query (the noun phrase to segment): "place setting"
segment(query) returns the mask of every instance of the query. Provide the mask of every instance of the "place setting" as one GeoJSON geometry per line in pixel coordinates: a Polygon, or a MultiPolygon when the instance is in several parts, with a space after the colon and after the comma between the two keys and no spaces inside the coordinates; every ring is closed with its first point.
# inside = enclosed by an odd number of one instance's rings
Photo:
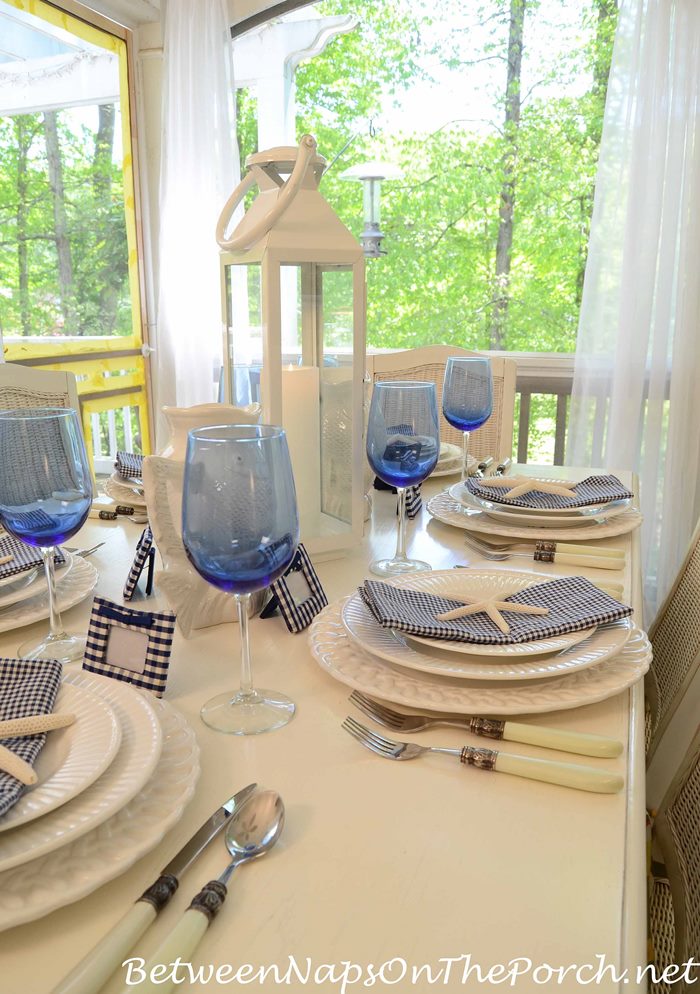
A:
{"type": "Polygon", "coordinates": [[[611,474],[590,475],[579,483],[542,477],[495,475],[486,479],[466,479],[435,496],[428,503],[429,513],[438,520],[481,537],[492,536],[537,541],[589,543],[615,536],[627,534],[641,525],[642,516],[632,505],[634,494],[611,474]]]}

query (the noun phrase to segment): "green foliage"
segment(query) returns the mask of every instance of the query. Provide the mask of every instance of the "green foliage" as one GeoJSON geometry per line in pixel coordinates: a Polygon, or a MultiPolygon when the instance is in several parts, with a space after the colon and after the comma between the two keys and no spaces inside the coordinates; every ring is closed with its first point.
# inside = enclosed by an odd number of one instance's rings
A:
{"type": "MultiPolygon", "coordinates": [[[[369,121],[379,115],[388,93],[398,97],[415,81],[448,68],[463,71],[466,90],[475,64],[493,61],[495,70],[483,83],[484,117],[502,122],[510,3],[496,0],[471,11],[471,23],[455,0],[438,0],[434,3],[387,0],[375,5],[359,0],[327,0],[316,7],[324,14],[350,13],[359,18],[358,28],[335,39],[323,53],[297,70],[298,133],[313,132],[322,153],[330,160],[342,153],[323,179],[322,191],[348,227],[359,235],[363,227],[361,185],[339,179],[345,168],[364,159],[385,159],[403,168],[404,180],[382,184],[382,223],[388,255],[368,262],[368,341],[372,347],[406,348],[438,342],[478,349],[488,348],[495,295],[495,252],[506,147],[502,124],[456,120],[429,133],[370,132],[369,121]],[[480,50],[469,47],[474,18],[482,29],[480,50]]],[[[508,351],[572,351],[575,345],[597,159],[616,14],[615,0],[581,0],[579,24],[569,26],[568,47],[536,65],[536,81],[523,94],[514,165],[515,207],[505,342],[508,351]]],[[[527,66],[528,46],[543,28],[539,2],[518,0],[526,5],[523,65],[527,66]]]]}
{"type": "Polygon", "coordinates": [[[61,111],[58,115],[60,167],[64,190],[61,202],[66,215],[70,280],[67,300],[59,279],[57,247],[55,237],[55,201],[50,181],[42,113],[0,118],[0,328],[5,335],[128,335],[133,330],[128,275],[128,259],[121,168],[113,162],[112,149],[114,116],[102,136],[61,111]]]}

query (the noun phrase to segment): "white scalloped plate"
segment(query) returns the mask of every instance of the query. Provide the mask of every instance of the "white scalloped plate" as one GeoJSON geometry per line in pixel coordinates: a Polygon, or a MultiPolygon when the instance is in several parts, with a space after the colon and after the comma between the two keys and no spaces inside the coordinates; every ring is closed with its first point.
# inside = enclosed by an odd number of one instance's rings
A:
{"type": "MultiPolygon", "coordinates": [[[[35,575],[28,578],[27,582],[12,589],[0,589],[0,608],[19,603],[46,591],[46,581],[43,566],[37,570],[35,575]]],[[[55,569],[55,578],[57,590],[67,579],[75,562],[75,557],[64,550],[65,564],[55,569]]]]}
{"type": "Polygon", "coordinates": [[[508,682],[466,681],[406,669],[380,659],[366,652],[350,639],[342,623],[340,601],[330,605],[317,616],[310,629],[309,640],[312,654],[321,667],[333,678],[372,697],[413,708],[469,715],[512,715],[565,710],[604,700],[629,688],[643,676],[651,663],[651,647],[644,633],[638,630],[618,654],[600,664],[566,675],[538,681],[508,682]]]}
{"type": "Polygon", "coordinates": [[[638,528],[642,522],[642,514],[635,509],[626,509],[620,514],[599,524],[594,523],[583,527],[519,527],[500,522],[488,516],[485,511],[468,509],[445,492],[441,492],[429,500],[427,507],[430,514],[443,523],[468,531],[477,533],[524,539],[534,542],[541,539],[557,541],[594,541],[630,533],[638,528]]]}
{"type": "MultiPolygon", "coordinates": [[[[63,612],[84,600],[96,586],[99,576],[92,564],[78,556],[74,556],[70,572],[57,587],[57,599],[59,611],[63,612]]],[[[41,592],[20,603],[15,603],[0,609],[0,632],[18,629],[49,617],[48,593],[45,586],[41,592]]]]}
{"type": "MultiPolygon", "coordinates": [[[[544,574],[503,569],[471,569],[467,570],[440,570],[394,577],[386,581],[397,587],[417,589],[440,596],[488,596],[499,595],[503,598],[542,582],[551,582],[555,577],[544,574]]],[[[593,625],[584,630],[521,643],[491,645],[432,639],[406,633],[406,638],[428,649],[497,659],[530,657],[555,653],[575,645],[593,634],[597,626],[593,625]]],[[[617,643],[620,648],[627,636],[617,643]]]]}
{"type": "Polygon", "coordinates": [[[84,791],[56,810],[29,824],[0,836],[0,871],[21,865],[60,848],[106,821],[127,804],[145,785],[157,764],[162,747],[162,732],[153,704],[154,699],[137,692],[129,685],[104,677],[78,671],[65,675],[64,682],[88,689],[102,697],[113,709],[122,730],[122,743],[115,759],[99,779],[84,791]]]}
{"type": "MultiPolygon", "coordinates": [[[[138,510],[146,510],[146,501],[144,496],[137,494],[130,484],[121,483],[116,473],[102,483],[102,487],[106,495],[118,502],[133,507],[138,510]]],[[[141,489],[139,485],[134,483],[134,487],[141,489]]]]}
{"type": "Polygon", "coordinates": [[[192,799],[199,774],[199,751],[194,733],[180,713],[163,701],[151,699],[150,704],[155,710],[164,741],[163,749],[152,776],[138,795],[109,819],[77,840],[52,853],[0,874],[0,931],[40,918],[59,908],[83,898],[105,883],[125,872],[143,855],[153,849],[179,820],[186,805],[192,799]]]}
{"type": "Polygon", "coordinates": [[[16,828],[48,813],[66,803],[88,787],[105,771],[117,754],[122,738],[121,728],[110,705],[98,695],[84,688],[64,682],[60,688],[54,709],[55,713],[74,713],[77,719],[73,725],[50,732],[34,767],[38,777],[38,785],[27,789],[20,799],[0,820],[0,832],[16,828]]]}
{"type": "MultiPolygon", "coordinates": [[[[355,596],[345,601],[342,610],[342,620],[351,638],[365,650],[373,655],[406,668],[457,679],[505,681],[542,679],[566,674],[598,664],[619,649],[619,639],[615,639],[615,647],[611,647],[611,639],[607,630],[615,625],[600,627],[585,640],[565,651],[535,658],[519,657],[501,659],[489,657],[458,657],[447,652],[422,650],[402,633],[383,628],[375,619],[359,597],[355,596]]],[[[622,626],[626,642],[632,635],[634,630],[629,621],[615,623],[622,626]]]]}

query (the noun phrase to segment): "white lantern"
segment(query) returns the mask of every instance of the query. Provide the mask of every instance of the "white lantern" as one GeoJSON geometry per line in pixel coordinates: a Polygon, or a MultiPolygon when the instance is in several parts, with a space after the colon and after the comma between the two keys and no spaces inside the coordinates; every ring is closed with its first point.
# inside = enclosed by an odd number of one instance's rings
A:
{"type": "Polygon", "coordinates": [[[225,401],[238,405],[261,402],[264,422],[282,425],[287,432],[298,496],[302,540],[311,553],[335,553],[351,547],[361,537],[363,528],[363,380],[365,361],[365,278],[363,250],[317,189],[326,164],[311,136],[304,136],[298,147],[278,147],[248,157],[249,172],[223,208],[216,234],[221,251],[222,291],[225,337],[224,383],[225,401]],[[248,191],[257,184],[259,193],[230,236],[226,234],[233,212],[248,191]]]}

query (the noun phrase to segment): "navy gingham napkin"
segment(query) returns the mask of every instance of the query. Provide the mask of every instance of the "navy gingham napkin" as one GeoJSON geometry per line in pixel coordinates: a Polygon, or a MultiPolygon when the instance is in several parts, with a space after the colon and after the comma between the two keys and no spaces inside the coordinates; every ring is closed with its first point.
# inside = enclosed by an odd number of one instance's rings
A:
{"type": "MultiPolygon", "coordinates": [[[[0,720],[8,720],[53,712],[61,680],[62,664],[55,660],[24,660],[9,658],[0,658],[0,720]]],[[[46,733],[3,740],[2,744],[32,766],[46,742],[46,733]]],[[[19,799],[26,788],[17,779],[0,770],[0,816],[4,815],[19,799]]]]}
{"type": "MultiPolygon", "coordinates": [[[[0,559],[10,555],[14,556],[12,560],[0,566],[0,579],[25,572],[37,566],[43,565],[43,557],[40,549],[29,545],[6,532],[0,538],[0,559]]],[[[65,558],[61,551],[57,550],[54,557],[54,565],[61,565],[65,562],[65,558]]]]}
{"type": "Polygon", "coordinates": [[[118,451],[116,457],[115,468],[121,476],[131,479],[141,479],[143,468],[143,455],[118,451]]]}
{"type": "Polygon", "coordinates": [[[632,608],[621,604],[601,591],[583,577],[564,577],[534,585],[502,600],[548,608],[550,613],[540,616],[501,612],[510,629],[508,634],[503,634],[484,611],[450,621],[439,621],[436,616],[464,605],[457,600],[407,588],[401,588],[382,581],[366,580],[359,590],[360,595],[377,621],[384,627],[415,635],[436,639],[484,644],[506,644],[521,643],[577,631],[618,620],[631,614],[632,608]]]}
{"type": "Polygon", "coordinates": [[[570,498],[534,490],[513,499],[508,498],[506,489],[484,486],[482,480],[469,480],[466,484],[468,490],[482,498],[496,503],[526,508],[547,510],[583,507],[632,498],[634,494],[624,486],[618,478],[613,475],[593,475],[571,487],[577,496],[570,498]]]}

